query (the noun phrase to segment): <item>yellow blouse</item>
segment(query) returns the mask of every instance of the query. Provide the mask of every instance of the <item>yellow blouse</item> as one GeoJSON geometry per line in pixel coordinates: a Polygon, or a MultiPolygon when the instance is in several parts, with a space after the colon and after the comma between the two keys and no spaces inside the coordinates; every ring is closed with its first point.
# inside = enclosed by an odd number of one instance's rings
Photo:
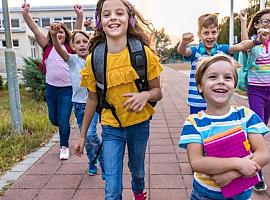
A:
{"type": "MultiPolygon", "coordinates": [[[[151,105],[147,103],[145,107],[142,111],[138,113],[132,112],[127,111],[127,107],[123,109],[123,105],[127,98],[128,97],[123,97],[124,94],[134,92],[138,92],[137,88],[134,81],[139,78],[136,72],[131,64],[130,59],[128,48],[116,54],[107,53],[107,74],[106,78],[107,84],[107,92],[106,99],[108,103],[113,105],[116,109],[116,113],[121,122],[123,128],[125,127],[140,123],[148,119],[155,111],[155,110],[151,105]]],[[[159,62],[158,58],[149,48],[145,46],[145,50],[147,59],[147,75],[148,81],[152,80],[157,77],[159,77],[160,73],[163,69],[159,62]]],[[[92,92],[96,92],[96,81],[92,70],[91,63],[91,54],[86,59],[85,68],[81,72],[82,78],[81,82],[81,86],[88,88],[92,92]]],[[[103,109],[101,116],[101,123],[104,125],[108,125],[114,127],[119,127],[119,123],[117,121],[113,116],[109,109],[103,109]]]]}

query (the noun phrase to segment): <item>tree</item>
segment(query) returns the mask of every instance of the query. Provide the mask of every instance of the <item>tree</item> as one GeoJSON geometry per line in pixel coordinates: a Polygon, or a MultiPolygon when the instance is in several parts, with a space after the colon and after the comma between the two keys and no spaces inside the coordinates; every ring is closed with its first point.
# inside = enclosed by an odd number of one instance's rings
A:
{"type": "Polygon", "coordinates": [[[163,62],[170,56],[169,53],[168,46],[172,44],[171,43],[169,36],[165,33],[165,29],[163,28],[159,29],[161,30],[155,30],[154,32],[156,40],[156,49],[161,61],[162,62],[163,62]]]}
{"type": "Polygon", "coordinates": [[[39,58],[30,58],[32,57],[24,58],[23,56],[24,63],[22,73],[23,73],[24,81],[26,87],[30,87],[34,93],[34,97],[36,101],[45,100],[45,75],[42,73],[44,72],[39,71],[38,67],[40,63],[41,62],[39,58]]]}
{"type": "MultiPolygon", "coordinates": [[[[228,17],[224,17],[221,21],[220,25],[219,26],[220,33],[218,39],[218,43],[229,43],[229,22],[230,18],[228,17]]],[[[250,4],[248,8],[246,9],[248,14],[248,24],[253,14],[257,12],[259,9],[259,0],[250,0],[249,3],[250,4]]],[[[234,35],[237,36],[238,40],[237,42],[240,42],[240,30],[241,32],[240,25],[240,21],[238,15],[238,13],[234,13],[234,35]]],[[[270,4],[270,2],[267,2],[266,5],[269,6],[270,4]]]]}

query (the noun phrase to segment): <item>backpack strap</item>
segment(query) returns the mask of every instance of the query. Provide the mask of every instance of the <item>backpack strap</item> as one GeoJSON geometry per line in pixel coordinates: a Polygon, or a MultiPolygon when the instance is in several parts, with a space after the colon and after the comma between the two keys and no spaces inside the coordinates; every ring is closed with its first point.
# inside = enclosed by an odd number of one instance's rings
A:
{"type": "MultiPolygon", "coordinates": [[[[130,59],[132,66],[135,70],[139,77],[139,79],[136,79],[135,82],[137,88],[139,92],[146,91],[150,90],[149,89],[148,81],[147,76],[147,58],[146,53],[144,48],[144,44],[139,40],[136,38],[128,38],[128,43],[127,43],[129,51],[130,59]]],[[[153,107],[155,106],[157,102],[147,102],[153,107]]]]}
{"type": "Polygon", "coordinates": [[[38,67],[38,70],[44,72],[42,73],[46,74],[46,66],[45,62],[49,55],[53,47],[53,44],[49,43],[43,48],[42,58],[40,63],[38,67]]]}
{"type": "Polygon", "coordinates": [[[74,52],[69,44],[65,43],[64,45],[68,53],[73,54],[74,54],[74,52]]]}
{"type": "Polygon", "coordinates": [[[94,74],[96,81],[96,88],[98,96],[98,104],[97,111],[100,115],[101,117],[101,113],[103,108],[108,109],[110,109],[113,115],[118,122],[120,127],[122,127],[121,124],[120,120],[118,117],[116,113],[116,109],[113,105],[109,104],[106,100],[107,86],[106,81],[106,77],[107,57],[107,46],[106,42],[102,42],[98,44],[97,44],[92,53],[91,58],[92,70],[94,74]]]}
{"type": "Polygon", "coordinates": [[[129,51],[130,59],[132,67],[134,68],[139,77],[139,79],[136,79],[135,82],[137,88],[139,92],[146,91],[149,89],[147,78],[147,59],[143,43],[139,40],[135,38],[128,38],[128,42],[127,43],[129,51]]]}
{"type": "MultiPolygon", "coordinates": [[[[48,58],[51,51],[53,47],[53,44],[49,43],[43,48],[42,58],[41,63],[39,65],[38,70],[44,72],[42,73],[46,74],[46,65],[45,63],[47,58],[48,58]]],[[[70,46],[69,44],[64,44],[65,47],[68,53],[73,54],[74,54],[74,52],[70,46]]]]}

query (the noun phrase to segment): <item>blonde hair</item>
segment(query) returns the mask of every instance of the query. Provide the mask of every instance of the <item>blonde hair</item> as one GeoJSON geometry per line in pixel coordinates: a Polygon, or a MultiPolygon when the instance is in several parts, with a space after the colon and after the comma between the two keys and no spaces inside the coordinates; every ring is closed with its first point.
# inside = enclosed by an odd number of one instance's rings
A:
{"type": "MultiPolygon", "coordinates": [[[[232,66],[233,72],[234,84],[234,88],[236,88],[238,80],[237,67],[237,62],[231,57],[227,55],[223,54],[216,54],[216,55],[208,57],[206,57],[202,59],[197,63],[196,68],[195,78],[197,86],[197,87],[202,85],[202,79],[206,71],[212,64],[217,62],[219,61],[223,61],[227,62],[232,66]]],[[[202,93],[201,95],[203,95],[202,93]]]]}
{"type": "Polygon", "coordinates": [[[203,27],[206,28],[210,27],[211,26],[217,27],[218,29],[218,15],[216,14],[205,14],[201,15],[198,19],[198,33],[200,33],[203,27]]]}

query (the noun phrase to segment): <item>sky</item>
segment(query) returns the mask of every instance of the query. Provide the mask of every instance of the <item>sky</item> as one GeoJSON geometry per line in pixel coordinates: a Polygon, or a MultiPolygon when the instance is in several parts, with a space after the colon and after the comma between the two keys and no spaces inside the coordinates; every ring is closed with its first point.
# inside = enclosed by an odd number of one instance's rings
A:
{"type": "MultiPolygon", "coordinates": [[[[165,28],[165,32],[170,35],[173,42],[176,42],[184,32],[193,32],[196,36],[197,30],[197,19],[201,14],[208,13],[220,13],[219,18],[221,19],[226,16],[230,16],[230,0],[130,0],[146,19],[150,20],[153,24],[156,29],[165,28]]],[[[31,6],[56,5],[63,5],[64,2],[67,5],[72,5],[79,4],[84,5],[91,4],[95,4],[97,0],[58,0],[26,0],[31,6]]],[[[234,0],[234,12],[239,12],[242,8],[246,8],[248,5],[248,0],[234,0]]],[[[24,0],[7,0],[10,7],[16,7],[21,6],[24,0]]],[[[0,7],[2,7],[2,0],[0,0],[0,7]]]]}

